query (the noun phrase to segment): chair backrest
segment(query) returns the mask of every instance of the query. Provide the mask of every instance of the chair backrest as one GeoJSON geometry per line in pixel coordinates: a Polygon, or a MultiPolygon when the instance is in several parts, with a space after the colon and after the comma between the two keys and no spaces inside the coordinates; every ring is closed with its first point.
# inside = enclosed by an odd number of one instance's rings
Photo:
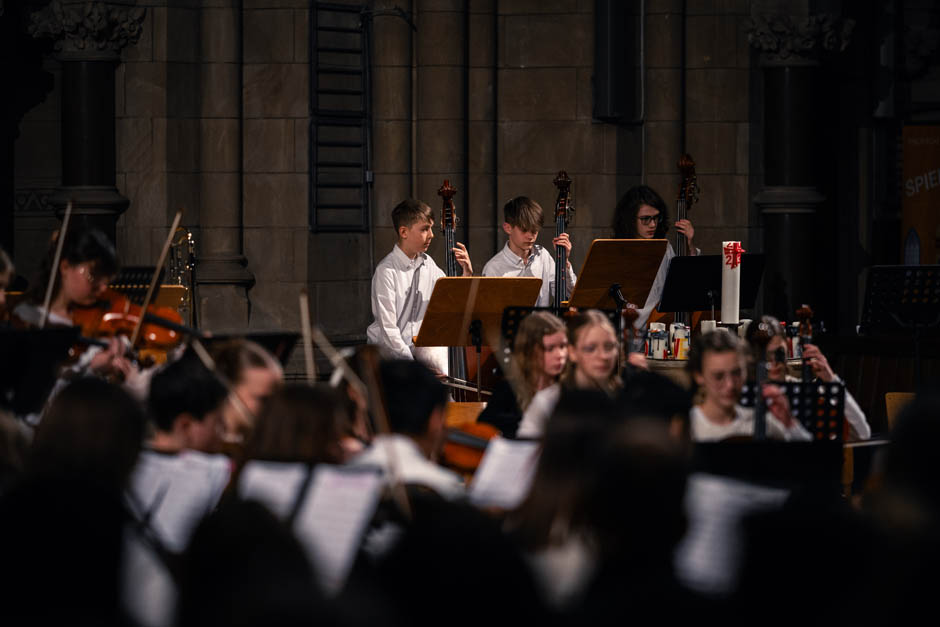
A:
{"type": "Polygon", "coordinates": [[[914,399],[915,394],[906,392],[890,392],[885,394],[886,410],[887,421],[889,429],[893,429],[897,417],[905,406],[914,399]]]}

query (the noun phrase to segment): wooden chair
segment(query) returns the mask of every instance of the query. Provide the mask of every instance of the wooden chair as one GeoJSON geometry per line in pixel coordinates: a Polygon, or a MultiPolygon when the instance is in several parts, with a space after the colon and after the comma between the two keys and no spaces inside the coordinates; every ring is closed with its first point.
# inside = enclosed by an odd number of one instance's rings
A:
{"type": "Polygon", "coordinates": [[[915,393],[899,392],[890,392],[885,394],[886,411],[887,421],[889,429],[893,429],[897,417],[903,408],[914,399],[915,393]]]}

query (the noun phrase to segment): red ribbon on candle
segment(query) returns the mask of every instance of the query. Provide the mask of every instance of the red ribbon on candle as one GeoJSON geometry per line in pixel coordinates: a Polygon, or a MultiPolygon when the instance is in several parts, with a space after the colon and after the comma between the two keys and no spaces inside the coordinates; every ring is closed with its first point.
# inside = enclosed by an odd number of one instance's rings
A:
{"type": "Polygon", "coordinates": [[[742,253],[747,251],[741,247],[740,242],[734,241],[736,242],[731,242],[723,248],[723,250],[725,257],[725,264],[729,266],[733,269],[740,265],[742,253]]]}

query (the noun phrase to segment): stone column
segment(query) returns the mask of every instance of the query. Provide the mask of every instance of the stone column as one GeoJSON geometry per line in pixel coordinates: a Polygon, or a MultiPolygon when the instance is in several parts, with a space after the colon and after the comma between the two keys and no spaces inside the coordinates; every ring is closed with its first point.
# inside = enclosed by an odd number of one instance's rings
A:
{"type": "Polygon", "coordinates": [[[242,133],[242,3],[238,0],[226,0],[211,8],[203,8],[201,19],[202,71],[204,79],[200,83],[203,114],[200,123],[200,240],[196,275],[198,325],[211,330],[240,330],[248,327],[250,310],[247,290],[255,282],[243,253],[242,133]]]}
{"type": "Polygon", "coordinates": [[[753,16],[748,30],[748,41],[761,52],[760,64],[763,71],[764,129],[764,187],[754,198],[763,218],[766,264],[764,276],[764,311],[789,321],[799,303],[814,301],[814,274],[818,269],[810,252],[814,238],[817,208],[825,197],[816,189],[814,127],[821,108],[816,99],[815,86],[821,51],[841,51],[848,43],[854,23],[827,14],[798,17],[774,15],[753,16]]]}
{"type": "Polygon", "coordinates": [[[115,72],[122,48],[137,43],[146,11],[132,2],[95,2],[56,0],[33,15],[29,31],[34,38],[51,38],[62,67],[62,186],[50,200],[61,216],[69,199],[73,204],[73,219],[75,223],[100,228],[114,241],[116,220],[128,207],[130,201],[118,191],[115,182],[115,72]]]}

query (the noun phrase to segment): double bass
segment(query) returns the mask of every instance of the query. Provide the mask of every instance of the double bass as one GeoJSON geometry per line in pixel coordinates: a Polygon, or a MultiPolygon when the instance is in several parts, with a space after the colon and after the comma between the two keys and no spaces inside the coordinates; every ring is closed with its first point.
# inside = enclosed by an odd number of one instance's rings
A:
{"type": "MultiPolygon", "coordinates": [[[[565,171],[559,171],[553,182],[558,191],[555,207],[555,222],[556,226],[555,233],[556,238],[565,233],[574,209],[571,204],[570,186],[572,182],[565,171]]],[[[554,296],[552,305],[556,312],[561,312],[562,303],[567,300],[568,287],[567,260],[567,249],[562,246],[555,246],[555,285],[554,296]]]]}
{"type": "MultiPolygon", "coordinates": [[[[680,158],[678,166],[682,179],[678,190],[676,206],[676,221],[687,219],[689,210],[698,200],[699,189],[695,169],[695,163],[689,154],[685,153],[680,158]]],[[[687,256],[693,253],[689,249],[687,237],[676,228],[675,239],[675,250],[677,256],[687,256]]],[[[693,326],[691,320],[693,316],[688,312],[677,312],[675,317],[677,322],[693,326]]]]}
{"type": "MultiPolygon", "coordinates": [[[[456,259],[454,251],[456,244],[456,227],[457,221],[455,205],[453,199],[458,190],[449,184],[449,180],[445,179],[437,194],[442,198],[441,228],[444,239],[445,271],[446,276],[451,277],[462,276],[463,271],[456,259]]],[[[448,347],[448,373],[451,379],[455,379],[466,383],[467,375],[466,349],[462,347],[448,347]]],[[[462,395],[455,390],[455,394],[462,395]]]]}

